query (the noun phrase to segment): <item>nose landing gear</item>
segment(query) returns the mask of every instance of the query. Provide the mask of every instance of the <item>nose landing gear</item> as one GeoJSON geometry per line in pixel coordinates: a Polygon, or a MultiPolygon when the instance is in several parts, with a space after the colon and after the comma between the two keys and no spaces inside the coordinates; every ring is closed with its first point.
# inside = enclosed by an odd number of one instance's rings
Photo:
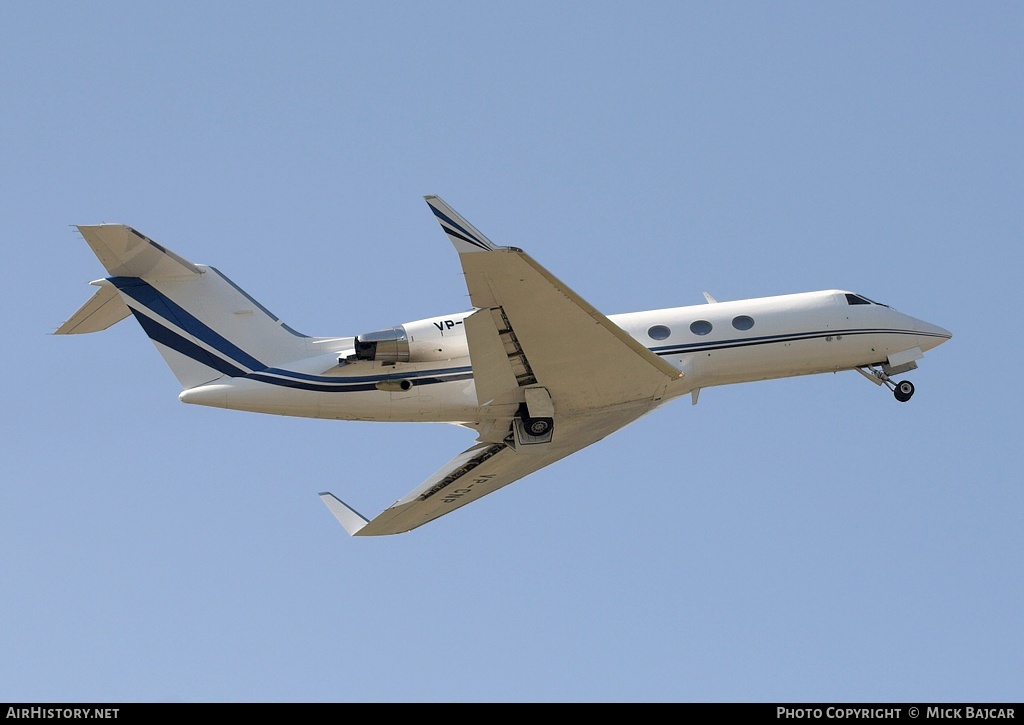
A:
{"type": "Polygon", "coordinates": [[[906,402],[910,400],[915,390],[914,385],[909,381],[905,380],[898,383],[893,390],[894,396],[898,402],[906,402]]]}
{"type": "Polygon", "coordinates": [[[912,382],[905,380],[894,383],[891,379],[890,375],[883,370],[875,366],[868,366],[855,369],[877,385],[884,385],[892,391],[896,400],[900,402],[905,402],[909,401],[915,392],[915,388],[912,382]]]}

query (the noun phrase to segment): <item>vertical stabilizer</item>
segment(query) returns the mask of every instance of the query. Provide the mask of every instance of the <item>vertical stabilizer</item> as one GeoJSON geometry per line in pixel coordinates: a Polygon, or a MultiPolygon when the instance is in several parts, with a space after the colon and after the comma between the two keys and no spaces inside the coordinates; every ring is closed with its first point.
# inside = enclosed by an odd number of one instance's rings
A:
{"type": "Polygon", "coordinates": [[[295,332],[215,268],[191,263],[125,225],[79,226],[80,231],[111,276],[101,282],[100,292],[57,331],[61,333],[98,331],[120,320],[130,311],[145,330],[185,390],[225,376],[240,377],[307,356],[307,337],[295,332]]]}

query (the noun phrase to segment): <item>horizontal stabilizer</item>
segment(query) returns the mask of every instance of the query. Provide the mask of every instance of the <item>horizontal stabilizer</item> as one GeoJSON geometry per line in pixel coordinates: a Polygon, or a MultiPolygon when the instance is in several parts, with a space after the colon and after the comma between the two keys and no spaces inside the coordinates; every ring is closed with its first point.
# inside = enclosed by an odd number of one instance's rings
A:
{"type": "MultiPolygon", "coordinates": [[[[128,226],[116,224],[77,227],[110,276],[96,283],[102,289],[67,322],[56,331],[60,334],[100,331],[132,312],[186,391],[224,376],[241,377],[270,370],[287,363],[310,358],[309,338],[293,330],[217,269],[190,262],[128,226]]],[[[330,367],[301,371],[308,376],[336,366],[335,356],[330,367]]],[[[314,365],[327,366],[326,360],[317,360],[314,365]]]]}
{"type": "Polygon", "coordinates": [[[77,226],[80,232],[111,276],[130,277],[153,279],[201,274],[202,270],[192,263],[158,244],[144,235],[125,225],[113,224],[91,226],[77,226]]]}
{"type": "Polygon", "coordinates": [[[120,297],[115,286],[105,280],[100,280],[90,284],[98,285],[99,289],[76,313],[56,330],[53,334],[81,334],[101,331],[113,325],[130,315],[130,310],[120,297]]]}

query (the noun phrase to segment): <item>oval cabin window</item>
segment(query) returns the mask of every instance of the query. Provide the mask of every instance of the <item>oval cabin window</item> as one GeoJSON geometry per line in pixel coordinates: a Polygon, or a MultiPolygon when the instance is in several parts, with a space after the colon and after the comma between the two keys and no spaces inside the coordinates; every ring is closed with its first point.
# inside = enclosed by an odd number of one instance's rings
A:
{"type": "Polygon", "coordinates": [[[692,323],[690,327],[691,332],[697,335],[708,335],[712,330],[712,325],[709,321],[703,320],[699,320],[692,323]]]}
{"type": "Polygon", "coordinates": [[[733,318],[732,323],[733,327],[739,330],[743,331],[751,329],[754,325],[754,321],[751,317],[744,315],[733,318]]]}

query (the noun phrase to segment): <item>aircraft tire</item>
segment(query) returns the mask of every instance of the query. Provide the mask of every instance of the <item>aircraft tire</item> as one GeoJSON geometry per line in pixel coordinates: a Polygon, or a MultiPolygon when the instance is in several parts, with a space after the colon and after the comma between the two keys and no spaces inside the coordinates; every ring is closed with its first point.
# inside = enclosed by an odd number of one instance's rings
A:
{"type": "Polygon", "coordinates": [[[904,380],[897,384],[894,390],[894,397],[900,402],[906,402],[910,400],[915,391],[914,385],[910,381],[904,380]]]}
{"type": "Polygon", "coordinates": [[[554,421],[550,418],[525,418],[524,422],[526,430],[532,436],[538,437],[546,435],[551,429],[554,421]]]}

